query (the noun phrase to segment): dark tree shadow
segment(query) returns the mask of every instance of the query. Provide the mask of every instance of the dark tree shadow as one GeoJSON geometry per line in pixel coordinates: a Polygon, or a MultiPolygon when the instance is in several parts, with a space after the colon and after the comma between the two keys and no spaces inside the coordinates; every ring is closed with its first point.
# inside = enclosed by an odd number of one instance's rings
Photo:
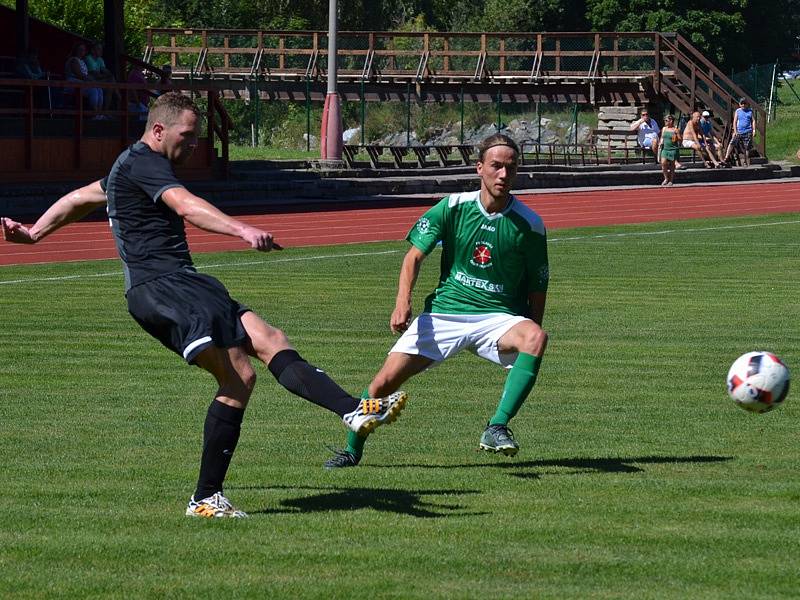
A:
{"type": "Polygon", "coordinates": [[[305,495],[280,501],[281,508],[268,508],[249,512],[249,514],[292,514],[337,511],[349,511],[369,508],[383,512],[392,512],[422,518],[437,518],[455,516],[475,516],[489,514],[484,512],[466,512],[464,506],[458,504],[430,502],[422,498],[428,496],[451,496],[471,494],[479,494],[479,490],[406,490],[375,488],[356,488],[297,486],[239,486],[238,489],[305,491],[317,492],[310,495],[305,495]]]}
{"type": "Polygon", "coordinates": [[[409,467],[427,469],[494,468],[513,471],[510,476],[525,479],[540,479],[542,475],[568,475],[591,473],[637,473],[645,470],[637,465],[654,464],[711,463],[731,461],[735,457],[723,456],[643,456],[637,457],[576,458],[555,459],[517,462],[513,459],[504,459],[504,462],[479,463],[454,465],[435,465],[413,464],[391,465],[366,465],[358,468],[398,468],[409,467]]]}

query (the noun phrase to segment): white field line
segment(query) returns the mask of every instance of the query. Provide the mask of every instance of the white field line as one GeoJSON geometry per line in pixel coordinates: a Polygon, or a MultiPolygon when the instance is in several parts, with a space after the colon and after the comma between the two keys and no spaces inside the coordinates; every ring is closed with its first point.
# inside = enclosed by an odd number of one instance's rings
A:
{"type": "MultiPolygon", "coordinates": [[[[229,267],[250,266],[265,264],[285,263],[294,262],[367,256],[375,256],[400,253],[400,250],[388,250],[386,251],[353,253],[311,256],[305,257],[282,258],[271,260],[260,260],[225,263],[194,265],[198,270],[229,267]]],[[[122,269],[116,271],[90,274],[77,274],[73,275],[23,279],[0,281],[0,285],[28,283],[35,282],[50,282],[116,276],[122,276],[122,269]]]]}
{"type": "Polygon", "coordinates": [[[628,232],[601,234],[558,238],[548,238],[548,242],[580,241],[607,238],[615,238],[666,235],[672,234],[699,233],[714,231],[774,226],[800,223],[800,220],[792,220],[767,223],[746,224],[698,228],[671,229],[643,232],[628,232]]]}
{"type": "MultiPolygon", "coordinates": [[[[790,220],[773,222],[696,228],[676,229],[669,229],[653,231],[611,233],[580,236],[548,238],[548,243],[558,242],[587,241],[608,238],[620,238],[654,236],[676,234],[692,234],[728,230],[765,227],[793,224],[800,224],[800,220],[790,220]]],[[[319,255],[303,257],[293,257],[224,263],[196,265],[199,270],[215,268],[223,268],[260,265],[265,264],[286,263],[368,256],[377,256],[402,253],[402,250],[388,250],[384,251],[319,255]]],[[[6,285],[45,282],[56,282],[103,277],[121,276],[121,270],[117,271],[89,274],[80,274],[52,277],[31,278],[0,281],[0,285],[6,285]]]]}

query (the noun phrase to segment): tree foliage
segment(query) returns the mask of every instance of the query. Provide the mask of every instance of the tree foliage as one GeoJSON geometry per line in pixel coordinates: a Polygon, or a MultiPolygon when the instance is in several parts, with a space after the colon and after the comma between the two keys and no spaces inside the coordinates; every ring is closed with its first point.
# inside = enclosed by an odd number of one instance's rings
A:
{"type": "MultiPolygon", "coordinates": [[[[93,40],[102,40],[104,36],[104,0],[30,0],[28,4],[31,16],[44,22],[93,40]]],[[[140,54],[144,44],[144,29],[150,24],[154,16],[153,9],[153,0],[125,0],[124,20],[125,26],[125,45],[129,53],[140,54]]],[[[0,0],[0,4],[16,9],[16,0],[0,0]]]]}
{"type": "Polygon", "coordinates": [[[484,31],[529,31],[533,32],[544,31],[584,31],[588,29],[585,13],[586,4],[585,0],[485,0],[483,10],[475,13],[470,22],[470,29],[484,31]]]}
{"type": "MultiPolygon", "coordinates": [[[[521,31],[675,31],[683,35],[724,69],[743,69],[755,62],[763,63],[788,58],[794,50],[800,30],[800,0],[338,0],[340,30],[521,31]]],[[[129,52],[135,55],[141,52],[145,27],[300,29],[326,30],[328,25],[328,0],[143,0],[125,0],[126,44],[129,52]]],[[[103,0],[29,0],[30,14],[45,21],[92,38],[101,38],[103,34],[103,0]]],[[[0,0],[0,4],[14,8],[16,0],[0,0]]]]}
{"type": "Polygon", "coordinates": [[[715,63],[722,64],[743,61],[746,50],[741,43],[746,25],[742,11],[747,5],[747,0],[587,0],[587,15],[593,30],[622,31],[655,31],[680,33],[715,63]]]}

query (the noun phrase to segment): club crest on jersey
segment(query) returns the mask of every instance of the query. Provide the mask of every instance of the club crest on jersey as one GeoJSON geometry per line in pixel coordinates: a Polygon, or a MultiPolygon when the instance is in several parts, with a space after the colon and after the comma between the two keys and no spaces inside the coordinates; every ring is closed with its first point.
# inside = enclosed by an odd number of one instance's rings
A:
{"type": "Polygon", "coordinates": [[[428,233],[430,228],[430,221],[426,217],[422,217],[417,221],[416,226],[417,230],[422,234],[428,233]]]}
{"type": "Polygon", "coordinates": [[[474,266],[484,269],[490,267],[492,264],[492,249],[493,247],[491,243],[483,241],[478,241],[475,245],[470,263],[474,266]]]}

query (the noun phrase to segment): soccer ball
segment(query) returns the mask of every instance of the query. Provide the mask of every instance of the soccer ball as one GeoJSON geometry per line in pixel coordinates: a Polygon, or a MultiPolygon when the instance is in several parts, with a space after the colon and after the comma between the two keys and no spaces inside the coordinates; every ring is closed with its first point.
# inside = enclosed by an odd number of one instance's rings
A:
{"type": "Polygon", "coordinates": [[[790,380],[789,370],[783,362],[775,355],[769,352],[761,351],[755,351],[744,354],[735,360],[729,370],[727,377],[727,388],[730,396],[738,406],[746,410],[759,413],[767,412],[781,405],[788,393],[790,380]]]}

